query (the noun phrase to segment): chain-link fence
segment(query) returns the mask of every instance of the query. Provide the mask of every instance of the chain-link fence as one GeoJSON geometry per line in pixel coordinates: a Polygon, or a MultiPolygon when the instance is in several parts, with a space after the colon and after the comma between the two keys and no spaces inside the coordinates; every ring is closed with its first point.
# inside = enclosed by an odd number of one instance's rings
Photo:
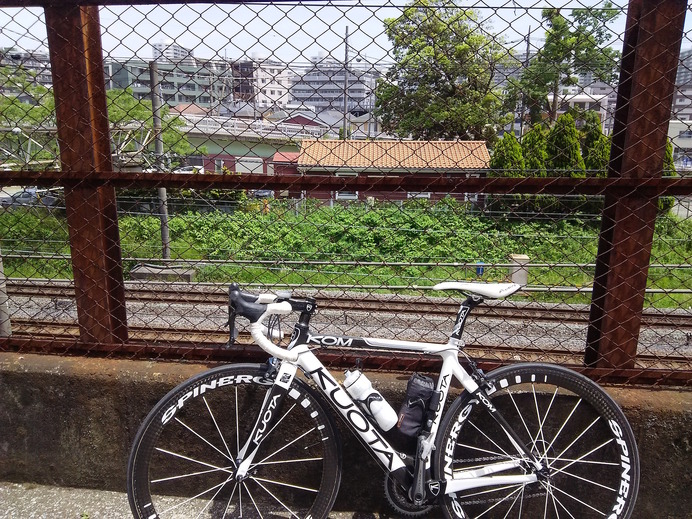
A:
{"type": "MultiPolygon", "coordinates": [[[[247,290],[276,290],[317,297],[320,312],[313,322],[317,333],[447,342],[461,296],[431,290],[436,283],[450,280],[519,282],[525,289],[507,301],[491,301],[477,309],[466,330],[467,351],[487,367],[525,359],[558,362],[620,380],[689,383],[692,363],[692,185],[686,177],[692,162],[692,46],[677,2],[663,2],[652,15],[642,3],[551,1],[539,7],[533,2],[476,2],[417,0],[410,2],[267,3],[103,6],[0,9],[0,161],[3,189],[0,213],[0,245],[5,284],[0,290],[1,349],[217,360],[261,357],[242,333],[238,344],[228,349],[226,286],[234,280],[247,290]],[[634,23],[654,36],[632,40],[634,23]]],[[[427,359],[336,348],[323,353],[334,368],[362,357],[370,367],[425,370],[427,359]]]]}

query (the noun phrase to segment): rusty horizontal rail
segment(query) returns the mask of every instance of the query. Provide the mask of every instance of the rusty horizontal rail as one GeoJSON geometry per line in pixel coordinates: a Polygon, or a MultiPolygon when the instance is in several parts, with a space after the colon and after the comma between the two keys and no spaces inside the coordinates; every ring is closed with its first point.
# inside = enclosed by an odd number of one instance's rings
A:
{"type": "Polygon", "coordinates": [[[327,190],[355,190],[363,192],[394,191],[425,191],[449,193],[463,193],[480,192],[492,194],[570,194],[599,195],[608,192],[615,194],[635,193],[648,196],[679,195],[692,195],[692,177],[671,177],[638,179],[626,178],[593,178],[577,179],[564,177],[544,178],[487,178],[472,177],[468,178],[450,177],[437,174],[411,174],[400,176],[371,176],[340,177],[325,175],[278,175],[246,174],[240,175],[161,173],[140,173],[95,171],[10,171],[0,173],[0,186],[20,184],[48,187],[53,186],[100,186],[129,187],[135,185],[140,188],[158,187],[208,189],[265,189],[307,191],[316,189],[327,190]]]}
{"type": "MultiPolygon", "coordinates": [[[[131,327],[129,341],[116,344],[80,342],[78,325],[53,323],[47,326],[26,320],[17,320],[13,337],[0,339],[0,350],[58,354],[107,356],[146,359],[170,359],[219,363],[247,361],[264,362],[268,355],[251,342],[251,337],[242,333],[233,347],[226,347],[228,334],[220,331],[178,330],[131,327]]],[[[548,352],[533,348],[490,347],[479,344],[468,344],[464,351],[483,369],[490,370],[515,361],[516,354],[521,352],[522,360],[559,363],[602,382],[637,384],[652,384],[692,386],[692,372],[689,368],[689,360],[683,357],[667,358],[664,363],[654,356],[644,355],[637,357],[637,366],[631,369],[587,368],[582,365],[582,352],[548,352]]],[[[404,352],[388,353],[360,350],[323,348],[317,353],[322,361],[333,369],[352,367],[359,361],[364,368],[373,370],[407,372],[419,371],[428,372],[439,370],[440,362],[438,358],[404,352]]]]}

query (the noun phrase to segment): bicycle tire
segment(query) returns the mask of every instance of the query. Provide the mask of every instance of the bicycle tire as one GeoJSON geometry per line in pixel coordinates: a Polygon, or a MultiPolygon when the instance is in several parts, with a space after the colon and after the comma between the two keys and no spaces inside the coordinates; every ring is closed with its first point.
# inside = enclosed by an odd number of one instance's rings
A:
{"type": "Polygon", "coordinates": [[[218,367],[200,374],[174,388],[151,410],[136,435],[128,465],[128,498],[134,518],[149,519],[262,517],[266,518],[295,517],[325,518],[330,511],[339,488],[341,469],[341,450],[332,418],[325,410],[315,392],[303,381],[295,378],[278,412],[279,422],[265,435],[246,479],[237,482],[233,476],[237,455],[259,414],[265,395],[274,382],[267,377],[267,366],[244,364],[218,367]]]}
{"type": "MultiPolygon", "coordinates": [[[[534,454],[548,469],[548,475],[531,484],[480,487],[446,495],[440,500],[446,518],[569,518],[588,519],[592,518],[626,519],[631,516],[637,496],[639,480],[639,459],[634,436],[625,416],[619,407],[605,391],[589,379],[569,369],[552,365],[535,363],[514,365],[498,369],[487,375],[493,390],[488,396],[490,401],[534,454]]],[[[437,479],[453,479],[453,472],[518,458],[507,436],[483,405],[472,395],[463,392],[451,406],[441,425],[435,456],[435,472],[437,479]]],[[[527,464],[501,475],[523,474],[530,470],[527,464]]]]}

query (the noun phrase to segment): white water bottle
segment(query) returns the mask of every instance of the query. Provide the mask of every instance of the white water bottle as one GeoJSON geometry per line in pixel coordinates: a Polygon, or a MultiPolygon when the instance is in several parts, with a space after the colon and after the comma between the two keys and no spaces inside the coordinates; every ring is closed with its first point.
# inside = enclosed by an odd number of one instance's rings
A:
{"type": "Polygon", "coordinates": [[[345,372],[344,387],[349,394],[357,403],[363,411],[374,419],[382,431],[387,431],[393,428],[398,420],[397,414],[380,393],[375,389],[365,375],[358,370],[345,372]]]}

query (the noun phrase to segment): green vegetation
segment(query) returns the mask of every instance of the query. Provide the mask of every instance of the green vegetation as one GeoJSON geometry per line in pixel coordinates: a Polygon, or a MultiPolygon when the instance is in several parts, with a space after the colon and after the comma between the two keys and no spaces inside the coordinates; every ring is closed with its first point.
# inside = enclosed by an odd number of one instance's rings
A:
{"type": "MultiPolygon", "coordinates": [[[[268,213],[252,201],[240,202],[242,208],[232,213],[212,212],[186,212],[172,215],[170,221],[173,258],[192,260],[212,260],[198,271],[199,281],[316,284],[383,287],[431,285],[441,280],[477,278],[475,266],[480,260],[487,265],[508,263],[510,254],[527,254],[533,263],[562,264],[566,263],[591,264],[595,261],[600,224],[597,219],[573,215],[564,217],[525,220],[477,215],[464,204],[450,198],[436,203],[415,199],[403,203],[377,202],[373,205],[357,203],[327,207],[311,199],[302,202],[273,200],[268,213]]],[[[15,251],[70,254],[64,216],[34,209],[18,208],[0,212],[0,231],[2,252],[7,255],[15,251]]],[[[661,215],[657,223],[652,259],[653,264],[687,265],[692,254],[692,221],[661,215]]],[[[120,232],[124,258],[158,258],[161,250],[159,220],[154,216],[123,215],[120,219],[120,232]]],[[[593,267],[532,267],[529,284],[553,286],[589,287],[593,280],[593,267]]],[[[5,259],[6,275],[10,277],[71,277],[69,260],[10,259],[5,259]]],[[[651,268],[650,286],[654,288],[682,288],[692,286],[692,269],[651,268]]],[[[651,301],[660,306],[689,306],[691,297],[687,293],[669,296],[651,296],[651,301]]],[[[505,280],[508,268],[487,266],[482,280],[489,281],[505,280]]],[[[535,299],[565,301],[564,295],[536,294],[535,299]]],[[[584,294],[569,299],[587,303],[590,295],[584,294]]],[[[126,274],[136,262],[125,261],[126,274]]]]}
{"type": "Polygon", "coordinates": [[[567,113],[560,116],[557,121],[550,130],[547,137],[546,149],[548,157],[546,168],[549,172],[550,176],[571,176],[575,178],[585,177],[585,165],[582,157],[579,140],[579,135],[575,125],[574,117],[567,113]]]}
{"type": "Polygon", "coordinates": [[[395,63],[377,85],[375,114],[381,119],[383,129],[401,136],[427,140],[444,139],[484,140],[512,118],[506,118],[501,92],[494,86],[493,75],[498,65],[509,56],[499,40],[487,32],[478,14],[471,9],[461,8],[455,0],[413,0],[399,17],[385,20],[385,31],[392,45],[392,53],[395,63]]]}
{"type": "MultiPolygon", "coordinates": [[[[20,67],[1,66],[0,71],[0,127],[10,128],[14,131],[0,133],[0,161],[17,169],[44,169],[58,166],[58,146],[54,134],[48,132],[34,131],[38,128],[50,128],[56,126],[53,92],[35,81],[35,73],[20,67]],[[33,143],[31,155],[27,157],[21,154],[10,154],[7,150],[18,150],[24,147],[30,138],[33,143]]],[[[126,89],[113,89],[106,91],[109,121],[113,129],[124,128],[131,124],[142,125],[146,128],[153,129],[152,101],[136,99],[131,88],[126,89]]],[[[162,106],[164,152],[173,157],[185,157],[194,151],[180,128],[183,124],[182,119],[169,115],[169,106],[162,106]]],[[[124,151],[135,151],[137,145],[132,141],[124,151]]],[[[173,167],[181,161],[173,159],[173,167]]],[[[198,149],[198,153],[206,153],[205,149],[198,149]]],[[[154,152],[152,143],[148,152],[154,152]]]]}
{"type": "Polygon", "coordinates": [[[542,13],[543,22],[547,28],[545,32],[545,44],[531,61],[518,81],[513,81],[509,88],[510,96],[516,99],[522,98],[528,107],[531,122],[535,124],[542,121],[544,113],[548,113],[549,122],[554,123],[557,118],[561,88],[578,84],[578,74],[588,73],[596,80],[612,83],[617,75],[620,53],[608,46],[614,35],[608,27],[620,13],[609,0],[598,8],[580,8],[571,10],[571,20],[564,17],[558,8],[544,9],[542,13]]]}

